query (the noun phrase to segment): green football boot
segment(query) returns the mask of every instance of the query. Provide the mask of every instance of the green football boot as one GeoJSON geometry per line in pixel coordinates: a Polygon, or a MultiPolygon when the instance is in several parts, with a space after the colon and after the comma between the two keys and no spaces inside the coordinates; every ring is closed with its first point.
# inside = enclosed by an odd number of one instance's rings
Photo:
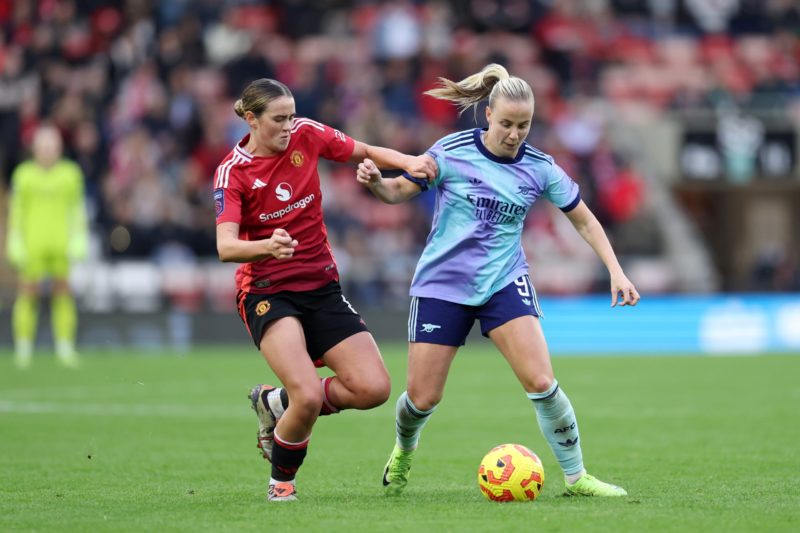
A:
{"type": "Polygon", "coordinates": [[[413,456],[415,450],[407,451],[403,451],[396,444],[385,467],[383,475],[383,485],[385,489],[385,494],[393,496],[399,495],[403,491],[407,484],[413,456]]]}
{"type": "Polygon", "coordinates": [[[589,496],[612,497],[626,496],[627,492],[622,488],[599,480],[590,474],[586,473],[573,484],[566,484],[566,490],[565,495],[570,496],[589,496]]]}

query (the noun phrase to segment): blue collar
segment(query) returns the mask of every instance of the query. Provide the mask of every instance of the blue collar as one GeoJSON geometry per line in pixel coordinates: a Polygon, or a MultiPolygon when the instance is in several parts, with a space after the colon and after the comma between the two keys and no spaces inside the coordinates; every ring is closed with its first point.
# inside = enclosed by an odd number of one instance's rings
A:
{"type": "Polygon", "coordinates": [[[473,133],[474,141],[477,148],[484,156],[492,161],[502,164],[512,164],[517,163],[525,156],[525,141],[521,144],[515,157],[506,157],[498,156],[489,151],[487,147],[484,144],[481,138],[481,133],[488,130],[485,128],[476,128],[473,133]]]}

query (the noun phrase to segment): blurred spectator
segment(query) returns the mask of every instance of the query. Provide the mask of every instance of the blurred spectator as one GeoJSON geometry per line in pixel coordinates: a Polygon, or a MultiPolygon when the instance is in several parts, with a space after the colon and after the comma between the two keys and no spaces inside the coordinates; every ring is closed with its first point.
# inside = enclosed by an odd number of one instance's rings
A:
{"type": "MultiPolygon", "coordinates": [[[[408,153],[420,153],[447,130],[483,125],[482,109],[459,116],[449,107],[421,94],[441,76],[458,79],[491,61],[502,62],[531,82],[537,99],[530,142],[555,156],[580,184],[588,202],[603,220],[620,254],[642,252],[643,235],[653,235],[646,182],[609,137],[609,125],[670,111],[741,109],[773,110],[800,121],[800,4],[792,0],[460,0],[418,1],[291,0],[263,2],[228,0],[116,1],[20,0],[0,3],[0,168],[5,181],[30,143],[32,131],[45,119],[54,122],[64,136],[65,150],[83,169],[95,230],[107,256],[151,258],[179,241],[195,257],[215,254],[209,192],[213,167],[243,133],[241,122],[230,120],[232,101],[246,83],[258,77],[284,78],[293,90],[299,115],[313,116],[369,142],[386,145],[408,153]]],[[[425,238],[430,207],[420,203],[376,209],[364,195],[341,201],[353,193],[342,184],[352,178],[352,168],[329,166],[326,190],[331,236],[342,262],[366,271],[344,277],[362,287],[347,290],[375,302],[395,294],[407,273],[401,266],[416,255],[425,238]]],[[[533,215],[525,240],[546,243],[554,234],[545,214],[533,215]]]]}
{"type": "Polygon", "coordinates": [[[31,68],[27,68],[21,46],[11,44],[4,47],[0,52],[0,134],[3,146],[0,150],[0,168],[6,178],[19,161],[19,154],[21,147],[21,133],[27,134],[27,142],[31,140],[28,128],[23,128],[23,118],[31,118],[21,116],[20,109],[26,104],[31,105],[34,101],[34,97],[39,91],[39,77],[31,68]]]}
{"type": "Polygon", "coordinates": [[[412,3],[407,0],[395,0],[390,2],[381,2],[375,17],[373,40],[375,57],[380,60],[399,59],[408,59],[418,54],[421,46],[421,21],[412,3]]]}

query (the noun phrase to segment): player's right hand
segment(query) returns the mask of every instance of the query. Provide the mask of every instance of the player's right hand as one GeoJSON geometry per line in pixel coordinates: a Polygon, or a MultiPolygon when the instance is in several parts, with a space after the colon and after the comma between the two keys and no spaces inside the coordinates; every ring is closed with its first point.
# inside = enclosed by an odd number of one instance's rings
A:
{"type": "Polygon", "coordinates": [[[380,171],[371,159],[366,158],[358,165],[356,177],[359,183],[367,186],[376,184],[380,182],[382,175],[380,171]]]}
{"type": "Polygon", "coordinates": [[[421,155],[411,157],[409,165],[405,170],[412,176],[418,178],[425,178],[432,182],[435,179],[438,173],[438,166],[433,158],[427,154],[423,154],[421,155]]]}
{"type": "Polygon", "coordinates": [[[297,240],[293,239],[285,229],[279,228],[274,231],[271,237],[267,240],[268,252],[277,259],[287,259],[292,257],[298,244],[297,240]]]}

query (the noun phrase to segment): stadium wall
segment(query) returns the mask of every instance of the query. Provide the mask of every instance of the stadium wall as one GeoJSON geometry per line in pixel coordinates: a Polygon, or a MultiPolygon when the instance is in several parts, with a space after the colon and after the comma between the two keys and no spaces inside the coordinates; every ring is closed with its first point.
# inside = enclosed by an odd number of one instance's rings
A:
{"type": "MultiPolygon", "coordinates": [[[[610,308],[608,296],[568,297],[542,297],[540,301],[545,316],[543,324],[552,354],[698,354],[787,352],[800,354],[800,294],[776,295],[674,296],[646,296],[636,308],[610,308]]],[[[130,348],[156,352],[183,352],[196,345],[248,344],[249,340],[238,318],[232,313],[187,313],[175,311],[152,313],[81,313],[78,344],[85,348],[113,351],[130,348]]],[[[406,339],[407,317],[403,311],[361,310],[377,340],[402,342],[406,339]]],[[[9,349],[11,345],[10,314],[7,308],[0,313],[0,348],[9,349]]],[[[43,315],[39,330],[38,346],[41,351],[49,349],[50,338],[48,317],[43,315]]],[[[479,327],[474,327],[468,343],[480,342],[479,327]]]]}

